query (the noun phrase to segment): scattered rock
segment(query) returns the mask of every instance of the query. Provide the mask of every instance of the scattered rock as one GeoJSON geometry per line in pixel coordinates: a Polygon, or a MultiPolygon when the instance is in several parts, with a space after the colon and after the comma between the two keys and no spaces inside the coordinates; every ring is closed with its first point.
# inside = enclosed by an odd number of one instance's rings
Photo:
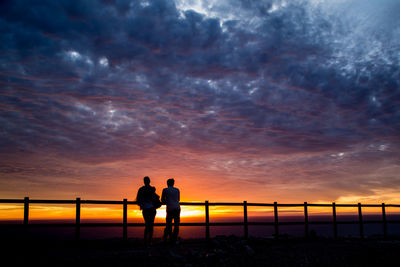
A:
{"type": "Polygon", "coordinates": [[[221,245],[221,243],[216,239],[212,239],[211,241],[211,245],[215,247],[220,247],[221,245]]]}
{"type": "Polygon", "coordinates": [[[185,260],[185,257],[176,253],[172,251],[169,251],[168,254],[168,259],[173,261],[174,262],[178,261],[181,262],[185,260]]]}
{"type": "Polygon", "coordinates": [[[251,256],[255,255],[255,251],[250,247],[247,245],[244,246],[246,254],[250,256],[251,256]]]}

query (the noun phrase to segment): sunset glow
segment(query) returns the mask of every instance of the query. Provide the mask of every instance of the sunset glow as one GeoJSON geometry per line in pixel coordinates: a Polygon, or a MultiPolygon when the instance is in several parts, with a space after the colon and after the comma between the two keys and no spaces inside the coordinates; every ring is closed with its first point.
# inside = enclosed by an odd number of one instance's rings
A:
{"type": "MultiPolygon", "coordinates": [[[[0,199],[37,199],[134,200],[145,176],[149,176],[157,194],[161,194],[168,178],[174,177],[181,194],[181,201],[255,203],[327,203],[400,204],[400,34],[399,1],[395,0],[273,0],[257,1],[229,0],[63,1],[43,0],[34,5],[28,1],[1,1],[0,8],[0,166],[0,199]]],[[[31,204],[30,219],[75,219],[75,205],[31,204]]],[[[82,219],[122,219],[122,205],[82,205],[82,219]]],[[[0,220],[23,219],[23,204],[0,204],[0,220]]],[[[211,207],[211,218],[242,215],[243,207],[211,207]]],[[[185,206],[181,217],[204,219],[204,207],[185,206]]],[[[249,216],[271,216],[274,209],[249,207],[249,216]]],[[[137,205],[129,205],[128,220],[140,220],[142,215],[137,205]]],[[[303,208],[282,208],[281,214],[302,214],[303,208]]],[[[331,208],[313,208],[310,213],[331,214],[331,208]]],[[[157,210],[157,219],[165,218],[165,207],[157,210]]],[[[381,210],[366,208],[364,212],[375,213],[381,210]]],[[[358,210],[340,209],[344,213],[358,210]]]]}

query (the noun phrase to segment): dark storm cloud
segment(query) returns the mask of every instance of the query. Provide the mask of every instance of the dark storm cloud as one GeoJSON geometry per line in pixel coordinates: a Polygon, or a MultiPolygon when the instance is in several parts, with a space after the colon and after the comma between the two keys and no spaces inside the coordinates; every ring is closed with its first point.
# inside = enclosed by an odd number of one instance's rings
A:
{"type": "MultiPolygon", "coordinates": [[[[69,1],[2,1],[0,9],[0,95],[1,151],[4,156],[10,153],[34,153],[39,150],[75,160],[95,163],[148,157],[161,151],[169,154],[173,150],[236,155],[240,151],[242,157],[262,157],[266,155],[316,153],[335,154],[350,151],[357,145],[376,145],[389,144],[394,154],[378,154],[388,158],[398,154],[398,137],[400,133],[399,48],[399,20],[392,17],[390,27],[384,26],[387,19],[377,26],[360,23],[361,19],[352,20],[328,13],[307,1],[228,1],[209,9],[220,17],[189,10],[180,10],[173,1],[69,1]],[[359,33],[360,29],[371,30],[367,37],[359,33]],[[233,15],[226,20],[226,13],[233,15]]],[[[317,177],[337,171],[319,169],[324,164],[332,164],[332,157],[321,156],[328,159],[306,175],[317,177]]],[[[387,0],[383,5],[390,3],[394,9],[400,7],[395,2],[387,0]]],[[[360,15],[369,14],[369,5],[360,15]]],[[[370,157],[362,154],[362,161],[370,157]]]]}

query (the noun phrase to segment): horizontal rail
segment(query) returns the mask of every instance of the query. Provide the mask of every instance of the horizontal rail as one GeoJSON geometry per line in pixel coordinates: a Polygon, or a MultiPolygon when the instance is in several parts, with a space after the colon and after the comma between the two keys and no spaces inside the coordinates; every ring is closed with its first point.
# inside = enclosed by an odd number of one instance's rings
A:
{"type": "MultiPolygon", "coordinates": [[[[46,227],[74,227],[77,225],[74,223],[30,223],[29,227],[37,228],[46,227]]],[[[120,227],[124,226],[124,223],[80,223],[80,227],[120,227]]],[[[245,224],[242,222],[211,222],[207,225],[214,226],[242,226],[245,224]]],[[[272,226],[276,224],[273,222],[248,222],[247,224],[250,226],[272,226]]],[[[0,228],[2,227],[7,228],[12,227],[21,228],[25,226],[23,224],[6,223],[0,224],[0,228]]],[[[179,226],[206,226],[208,223],[203,223],[197,222],[189,223],[181,222],[179,226]]],[[[294,222],[279,222],[278,225],[304,225],[304,221],[296,221],[294,222]]],[[[311,222],[310,220],[309,224],[318,225],[330,225],[333,223],[329,221],[317,221],[311,222]]],[[[126,225],[132,227],[143,227],[146,225],[143,223],[127,223],[126,225]]],[[[338,221],[337,224],[359,224],[359,221],[338,221]]],[[[378,224],[383,222],[381,221],[376,220],[372,221],[364,221],[363,224],[378,224]]],[[[400,223],[400,220],[390,220],[392,221],[387,221],[387,223],[400,223]]],[[[166,223],[155,223],[154,226],[166,226],[166,223]]]]}
{"type": "MultiPolygon", "coordinates": [[[[29,203],[36,204],[76,204],[76,200],[43,200],[29,199],[29,203]]],[[[95,200],[80,200],[80,204],[123,204],[123,201],[95,200]]],[[[245,205],[241,202],[209,202],[208,205],[211,206],[242,206],[245,205]]],[[[0,199],[0,203],[15,204],[23,204],[25,199],[0,199]]],[[[305,205],[303,203],[299,204],[297,203],[291,204],[281,203],[277,203],[277,207],[302,207],[305,205]]],[[[181,205],[186,206],[204,206],[206,202],[180,202],[181,205]]],[[[274,207],[274,203],[247,203],[246,206],[257,206],[274,207]]],[[[307,205],[310,207],[332,207],[332,203],[324,204],[316,204],[308,203],[307,205]]],[[[358,204],[336,204],[336,207],[358,207],[358,204]]],[[[381,204],[362,204],[361,207],[381,207],[381,204]]],[[[386,207],[400,207],[400,204],[385,204],[386,207]]],[[[137,205],[137,201],[127,201],[127,204],[132,205],[137,205]]]]}
{"type": "Polygon", "coordinates": [[[0,203],[7,203],[12,204],[16,203],[14,204],[20,203],[24,203],[24,200],[22,199],[0,199],[0,203]]]}

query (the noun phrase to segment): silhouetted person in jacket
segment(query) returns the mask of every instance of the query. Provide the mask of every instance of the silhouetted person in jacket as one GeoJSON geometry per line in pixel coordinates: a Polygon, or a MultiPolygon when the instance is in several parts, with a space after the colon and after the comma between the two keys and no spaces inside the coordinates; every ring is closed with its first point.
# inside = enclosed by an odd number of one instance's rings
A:
{"type": "Polygon", "coordinates": [[[138,191],[136,200],[142,211],[143,217],[145,222],[144,239],[146,245],[151,245],[152,238],[153,234],[154,221],[156,214],[156,209],[153,204],[153,197],[157,188],[150,186],[150,178],[147,176],[143,178],[144,184],[138,191]]]}
{"type": "Polygon", "coordinates": [[[166,227],[164,231],[164,235],[163,239],[165,243],[169,239],[171,243],[176,243],[179,231],[180,217],[180,203],[179,205],[180,197],[180,190],[174,187],[174,179],[172,178],[167,180],[168,187],[163,189],[162,194],[161,200],[163,204],[166,204],[166,209],[167,213],[166,218],[166,227]],[[174,229],[172,233],[172,221],[174,221],[174,229]]]}

